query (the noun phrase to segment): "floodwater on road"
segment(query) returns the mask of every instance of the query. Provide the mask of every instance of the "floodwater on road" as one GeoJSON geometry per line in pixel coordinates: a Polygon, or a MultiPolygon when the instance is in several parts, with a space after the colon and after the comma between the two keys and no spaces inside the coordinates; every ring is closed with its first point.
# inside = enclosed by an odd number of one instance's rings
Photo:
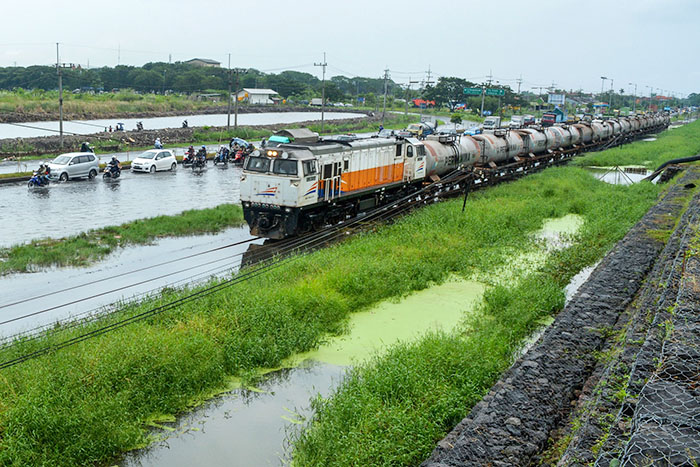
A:
{"type": "MultiPolygon", "coordinates": [[[[184,120],[187,120],[190,127],[209,126],[227,126],[227,114],[211,114],[209,115],[186,115],[165,117],[143,118],[124,118],[64,121],[63,129],[66,134],[88,134],[100,132],[110,127],[114,128],[117,122],[123,123],[126,130],[135,130],[137,121],[142,121],[145,130],[172,128],[180,128],[184,120]]],[[[282,124],[321,119],[321,112],[267,112],[263,113],[247,113],[238,115],[238,125],[247,125],[282,124]]],[[[0,123],[0,139],[22,137],[22,138],[57,135],[59,131],[59,121],[42,121],[13,124],[5,123],[0,123]]],[[[365,117],[365,114],[345,112],[325,112],[325,120],[365,117]]],[[[234,116],[231,114],[231,125],[234,125],[234,116]]]]}
{"type": "MultiPolygon", "coordinates": [[[[175,238],[164,238],[151,245],[120,249],[100,262],[88,268],[55,268],[35,273],[15,274],[0,278],[0,339],[57,322],[83,316],[119,301],[128,300],[160,289],[166,286],[173,287],[192,283],[237,270],[249,243],[233,244],[251,239],[247,226],[238,228],[228,229],[217,234],[175,238]],[[27,314],[35,315],[22,319],[16,319],[27,314]]],[[[255,239],[253,243],[262,243],[262,239],[255,239]]]]}
{"type": "Polygon", "coordinates": [[[12,184],[0,185],[0,211],[3,221],[0,227],[0,248],[46,237],[59,238],[80,233],[93,228],[117,225],[134,220],[161,215],[174,215],[186,210],[208,208],[222,204],[238,202],[241,167],[215,165],[209,161],[207,170],[195,174],[191,169],[180,166],[174,172],[159,172],[154,174],[134,173],[124,170],[121,177],[115,180],[103,180],[100,175],[96,179],[53,183],[47,187],[29,189],[25,184],[12,184]]]}

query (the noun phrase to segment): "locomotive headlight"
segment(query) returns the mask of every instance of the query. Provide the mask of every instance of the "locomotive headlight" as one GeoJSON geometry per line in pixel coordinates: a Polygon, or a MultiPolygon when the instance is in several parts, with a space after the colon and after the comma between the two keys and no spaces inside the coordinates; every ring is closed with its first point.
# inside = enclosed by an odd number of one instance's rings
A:
{"type": "Polygon", "coordinates": [[[278,151],[274,150],[268,150],[267,152],[267,156],[272,157],[277,157],[278,155],[278,151]]]}

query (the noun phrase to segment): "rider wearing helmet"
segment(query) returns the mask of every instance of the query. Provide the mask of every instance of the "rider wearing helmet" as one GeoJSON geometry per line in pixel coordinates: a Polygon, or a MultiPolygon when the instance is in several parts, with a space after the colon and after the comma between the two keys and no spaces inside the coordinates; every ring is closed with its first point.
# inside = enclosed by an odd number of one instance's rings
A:
{"type": "Polygon", "coordinates": [[[114,173],[121,170],[121,166],[120,161],[115,157],[117,156],[112,156],[112,158],[108,164],[109,172],[114,173]]]}
{"type": "Polygon", "coordinates": [[[203,144],[197,153],[197,158],[203,161],[207,160],[206,159],[206,148],[203,144]]]}

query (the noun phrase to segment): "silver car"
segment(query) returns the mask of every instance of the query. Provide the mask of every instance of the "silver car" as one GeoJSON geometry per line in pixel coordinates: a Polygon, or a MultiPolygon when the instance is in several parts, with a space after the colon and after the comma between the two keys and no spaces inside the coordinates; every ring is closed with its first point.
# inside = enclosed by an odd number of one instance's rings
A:
{"type": "Polygon", "coordinates": [[[68,153],[60,155],[48,164],[51,171],[50,177],[55,180],[65,181],[75,178],[85,178],[92,179],[99,173],[99,164],[98,160],[94,154],[90,152],[78,152],[74,153],[68,153]]]}

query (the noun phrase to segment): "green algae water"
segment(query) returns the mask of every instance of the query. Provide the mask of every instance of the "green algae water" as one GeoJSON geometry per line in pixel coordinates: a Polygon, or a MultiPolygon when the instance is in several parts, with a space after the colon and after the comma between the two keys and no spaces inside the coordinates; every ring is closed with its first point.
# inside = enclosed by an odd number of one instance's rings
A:
{"type": "Polygon", "coordinates": [[[294,366],[305,360],[312,360],[336,365],[347,366],[370,357],[396,342],[414,340],[430,330],[438,330],[449,331],[456,328],[466,313],[472,311],[481,300],[485,287],[482,283],[452,277],[443,283],[414,293],[397,302],[388,301],[382,302],[366,311],[353,314],[350,319],[349,334],[331,338],[317,350],[297,355],[286,361],[289,366],[294,366]]]}

